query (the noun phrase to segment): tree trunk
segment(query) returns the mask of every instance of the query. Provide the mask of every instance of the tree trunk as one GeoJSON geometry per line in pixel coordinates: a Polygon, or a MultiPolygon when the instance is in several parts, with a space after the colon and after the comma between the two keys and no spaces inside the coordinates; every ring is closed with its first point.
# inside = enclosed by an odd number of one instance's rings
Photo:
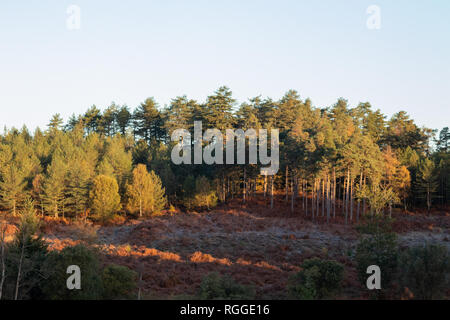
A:
{"type": "Polygon", "coordinates": [[[327,173],[327,186],[326,190],[327,198],[327,225],[329,222],[330,218],[330,214],[331,196],[330,179],[329,175],[327,173]]]}
{"type": "Polygon", "coordinates": [[[288,203],[289,184],[288,171],[288,165],[286,165],[285,176],[285,202],[288,203]]]}
{"type": "Polygon", "coordinates": [[[271,204],[270,206],[272,210],[274,206],[274,193],[273,195],[274,191],[274,177],[272,174],[271,179],[271,188],[270,192],[271,196],[271,204]]]}
{"type": "Polygon", "coordinates": [[[23,239],[22,245],[20,258],[19,260],[18,271],[16,281],[15,291],[14,300],[18,300],[18,295],[20,284],[20,280],[22,268],[23,259],[24,255],[25,245],[25,239],[23,239]]]}
{"type": "Polygon", "coordinates": [[[333,168],[333,218],[337,217],[336,216],[336,179],[335,168],[333,168]]]}
{"type": "Polygon", "coordinates": [[[325,179],[322,179],[322,184],[321,188],[322,188],[321,192],[322,202],[322,217],[324,217],[325,211],[325,179]]]}
{"type": "MultiPolygon", "coordinates": [[[[363,200],[363,204],[362,202],[363,209],[362,207],[363,212],[362,213],[364,217],[366,213],[366,200],[364,196],[363,200]]],[[[365,188],[366,184],[366,177],[364,177],[363,181],[363,185],[365,188]]]]}
{"type": "Polygon", "coordinates": [[[353,221],[353,179],[351,176],[350,183],[350,221],[353,221]]]}
{"type": "Polygon", "coordinates": [[[348,168],[347,173],[347,181],[345,193],[345,224],[349,223],[348,222],[348,215],[349,207],[348,209],[349,203],[349,193],[350,175],[350,171],[348,168]]]}
{"type": "Polygon", "coordinates": [[[291,182],[291,211],[293,214],[294,210],[294,203],[295,199],[293,198],[295,198],[294,194],[295,194],[294,188],[294,184],[293,180],[294,180],[292,177],[291,182]]]}
{"type": "Polygon", "coordinates": [[[5,261],[6,257],[4,256],[6,255],[5,251],[6,233],[6,223],[1,222],[0,227],[0,262],[2,270],[1,272],[0,279],[0,300],[2,299],[2,295],[4,283],[6,276],[6,265],[5,261]]]}
{"type": "MultiPolygon", "coordinates": [[[[358,196],[358,208],[356,210],[356,222],[359,222],[359,213],[361,204],[361,200],[358,196]]],[[[362,181],[364,174],[365,173],[361,171],[361,175],[359,177],[359,189],[362,190],[362,181]]]]}
{"type": "Polygon", "coordinates": [[[314,179],[312,186],[311,184],[312,190],[311,205],[312,215],[312,219],[314,222],[315,208],[315,192],[316,184],[316,180],[314,179]]]}
{"type": "Polygon", "coordinates": [[[246,203],[246,191],[247,193],[246,187],[247,189],[246,180],[246,169],[244,166],[244,177],[243,181],[244,179],[243,185],[244,183],[243,188],[244,188],[243,193],[243,203],[246,203]]]}
{"type": "Polygon", "coordinates": [[[316,187],[317,185],[316,196],[316,217],[319,217],[320,209],[320,180],[318,179],[317,183],[316,187]]]}
{"type": "Polygon", "coordinates": [[[264,178],[264,199],[266,199],[267,189],[267,175],[265,175],[264,178]]]}

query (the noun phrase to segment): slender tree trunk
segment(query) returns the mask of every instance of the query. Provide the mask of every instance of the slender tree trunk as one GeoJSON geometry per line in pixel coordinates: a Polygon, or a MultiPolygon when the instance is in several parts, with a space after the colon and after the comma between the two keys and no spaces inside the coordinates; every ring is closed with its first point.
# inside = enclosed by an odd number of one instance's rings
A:
{"type": "Polygon", "coordinates": [[[302,208],[304,212],[305,210],[305,194],[304,181],[305,180],[301,179],[301,186],[302,202],[302,208]]]}
{"type": "Polygon", "coordinates": [[[142,281],[143,275],[141,270],[139,273],[139,281],[138,296],[138,300],[141,300],[141,295],[142,281]]]}
{"type": "Polygon", "coordinates": [[[285,176],[285,202],[288,203],[289,184],[288,171],[288,165],[286,165],[285,176]]]}
{"type": "MultiPolygon", "coordinates": [[[[362,208],[363,210],[363,216],[365,216],[366,212],[366,199],[364,196],[363,201],[362,205],[364,207],[362,208]]],[[[366,177],[364,176],[363,183],[364,188],[366,185],[366,177]]]]}
{"type": "Polygon", "coordinates": [[[6,256],[5,250],[6,234],[6,222],[1,222],[0,225],[0,262],[1,266],[0,285],[0,300],[2,299],[2,295],[4,283],[6,276],[6,262],[5,264],[6,256]]]}
{"type": "Polygon", "coordinates": [[[246,203],[246,191],[247,193],[246,187],[247,189],[246,180],[246,169],[244,166],[244,180],[243,185],[244,183],[243,188],[244,188],[243,193],[243,203],[246,203]]]}
{"type": "Polygon", "coordinates": [[[353,177],[351,177],[350,182],[350,221],[353,221],[353,211],[354,207],[353,202],[354,198],[353,200],[353,183],[354,185],[353,177]]]}
{"type": "Polygon", "coordinates": [[[322,200],[321,198],[322,202],[322,217],[324,217],[325,213],[325,179],[322,179],[322,184],[321,188],[322,187],[321,194],[322,200]]]}
{"type": "Polygon", "coordinates": [[[311,203],[312,215],[312,219],[314,222],[315,210],[315,194],[316,184],[316,180],[314,179],[313,183],[311,187],[312,187],[312,192],[311,203]]]}
{"type": "Polygon", "coordinates": [[[327,224],[329,223],[330,217],[330,191],[331,193],[330,186],[330,179],[328,173],[327,174],[326,192],[326,198],[327,198],[326,202],[327,210],[327,224]]]}
{"type": "Polygon", "coordinates": [[[336,179],[335,168],[333,168],[333,218],[337,217],[336,216],[336,179]]]}
{"type": "Polygon", "coordinates": [[[350,171],[348,168],[347,173],[347,182],[345,194],[346,194],[345,201],[345,224],[349,223],[348,222],[349,197],[349,193],[350,175],[350,171]]]}
{"type": "MultiPolygon", "coordinates": [[[[359,197],[358,196],[357,205],[357,214],[356,219],[358,223],[359,221],[360,211],[360,207],[361,201],[359,197]]],[[[359,183],[359,187],[361,191],[362,188],[363,172],[364,171],[361,171],[359,183]]]]}
{"type": "Polygon", "coordinates": [[[320,213],[320,183],[320,179],[318,179],[317,182],[316,199],[316,218],[318,218],[320,213]]]}
{"type": "Polygon", "coordinates": [[[16,281],[15,291],[14,300],[18,300],[18,296],[20,284],[20,280],[21,276],[23,259],[24,255],[25,245],[25,239],[23,239],[22,247],[21,249],[21,253],[19,261],[18,270],[16,281]]]}
{"type": "Polygon", "coordinates": [[[291,210],[292,214],[294,212],[294,208],[295,194],[294,186],[294,182],[293,179],[294,181],[293,177],[291,180],[291,210]]]}
{"type": "Polygon", "coordinates": [[[308,196],[307,181],[305,182],[304,195],[305,209],[305,213],[307,217],[308,215],[308,196]]]}
{"type": "Polygon", "coordinates": [[[264,199],[266,199],[267,189],[267,175],[265,175],[264,178],[264,199]]]}
{"type": "Polygon", "coordinates": [[[274,206],[274,177],[272,174],[271,179],[271,191],[270,189],[271,203],[270,205],[272,210],[274,206]]]}

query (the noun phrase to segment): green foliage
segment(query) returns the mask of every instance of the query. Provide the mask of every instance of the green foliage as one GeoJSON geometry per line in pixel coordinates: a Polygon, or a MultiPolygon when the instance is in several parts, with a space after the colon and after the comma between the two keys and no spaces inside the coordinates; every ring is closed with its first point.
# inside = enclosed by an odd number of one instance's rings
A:
{"type": "Polygon", "coordinates": [[[450,284],[450,256],[446,246],[430,244],[407,249],[400,256],[400,281],[403,287],[407,287],[413,294],[414,298],[419,299],[442,299],[450,284]]]}
{"type": "Polygon", "coordinates": [[[105,267],[102,274],[103,292],[103,298],[109,300],[130,298],[137,285],[137,273],[124,266],[115,265],[113,264],[105,267]]]}
{"type": "Polygon", "coordinates": [[[393,231],[393,225],[394,219],[387,216],[377,215],[371,217],[365,217],[361,222],[356,228],[361,234],[365,234],[372,235],[392,233],[393,231]]]}
{"type": "Polygon", "coordinates": [[[372,213],[378,215],[382,214],[384,209],[390,204],[397,204],[400,200],[397,194],[390,187],[386,187],[380,184],[374,184],[371,186],[366,186],[360,189],[358,193],[358,199],[366,199],[371,209],[372,213]]]}
{"type": "Polygon", "coordinates": [[[381,232],[379,228],[375,233],[372,233],[369,237],[365,237],[359,241],[356,249],[355,258],[357,265],[357,271],[359,280],[364,287],[366,286],[367,274],[367,268],[372,265],[378,265],[382,271],[381,284],[381,289],[389,289],[392,282],[395,278],[398,264],[398,257],[397,238],[395,233],[391,233],[381,232]]]}
{"type": "Polygon", "coordinates": [[[323,260],[316,258],[305,260],[301,266],[302,270],[290,278],[288,288],[290,294],[293,298],[306,300],[315,299],[329,299],[334,297],[339,291],[341,283],[343,278],[344,270],[343,266],[339,263],[334,261],[323,260]]]}
{"type": "Polygon", "coordinates": [[[430,159],[425,159],[420,162],[419,169],[417,176],[417,187],[420,192],[420,197],[426,199],[426,203],[428,211],[430,210],[432,203],[434,193],[437,191],[438,185],[437,177],[436,172],[436,168],[434,162],[430,159]]]}
{"type": "Polygon", "coordinates": [[[119,190],[117,182],[114,178],[102,175],[100,175],[94,179],[92,188],[90,193],[91,205],[94,212],[96,218],[100,220],[105,222],[112,218],[117,211],[121,209],[119,190]]]}
{"type": "Polygon", "coordinates": [[[213,272],[204,277],[200,286],[198,293],[198,298],[204,300],[239,300],[254,299],[254,292],[252,288],[236,283],[232,277],[226,276],[221,276],[217,273],[213,272]]]}
{"type": "Polygon", "coordinates": [[[12,242],[6,246],[6,257],[5,261],[6,277],[3,298],[8,299],[37,299],[42,298],[42,292],[40,287],[47,277],[51,269],[45,263],[47,256],[47,245],[41,237],[39,233],[39,220],[36,216],[33,201],[29,198],[27,198],[21,211],[19,225],[12,242]]]}
{"type": "Polygon", "coordinates": [[[52,273],[45,282],[42,283],[42,290],[46,299],[55,300],[89,300],[100,299],[102,296],[102,282],[99,262],[97,253],[91,249],[83,245],[76,245],[76,246],[64,248],[61,252],[51,252],[46,262],[48,269],[52,269],[52,273]],[[81,273],[81,290],[69,290],[66,285],[68,275],[66,272],[69,265],[76,265],[80,267],[81,273]]]}
{"type": "Polygon", "coordinates": [[[67,169],[67,167],[61,155],[55,155],[52,160],[51,164],[47,167],[47,173],[43,187],[44,197],[47,211],[53,213],[54,217],[58,217],[61,211],[64,204],[64,198],[65,180],[67,169]]]}

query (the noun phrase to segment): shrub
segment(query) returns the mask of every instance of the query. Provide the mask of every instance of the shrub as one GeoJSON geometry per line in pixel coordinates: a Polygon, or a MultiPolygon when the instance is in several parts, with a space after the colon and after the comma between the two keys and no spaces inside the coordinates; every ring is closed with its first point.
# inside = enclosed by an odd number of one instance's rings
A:
{"type": "Polygon", "coordinates": [[[408,249],[400,256],[400,263],[401,269],[400,280],[402,287],[407,287],[413,294],[416,299],[441,299],[449,285],[450,259],[448,249],[444,246],[428,244],[427,245],[408,249]]]}
{"type": "Polygon", "coordinates": [[[236,283],[232,277],[226,276],[221,276],[217,273],[213,272],[203,278],[199,291],[198,295],[199,299],[210,300],[237,300],[254,299],[254,292],[252,288],[236,283]]]}
{"type": "Polygon", "coordinates": [[[372,218],[367,216],[363,217],[362,222],[355,228],[362,234],[367,234],[371,235],[380,234],[393,233],[393,227],[394,219],[386,216],[378,215],[374,215],[372,218]]]}
{"type": "Polygon", "coordinates": [[[342,265],[335,261],[323,260],[316,258],[306,260],[301,266],[302,270],[290,278],[289,281],[288,289],[291,296],[298,299],[322,299],[331,298],[338,293],[343,277],[344,269],[342,265]]]}
{"type": "Polygon", "coordinates": [[[388,288],[388,287],[394,278],[397,270],[398,258],[397,241],[396,234],[392,233],[377,233],[361,240],[358,244],[356,250],[355,259],[357,263],[357,267],[358,277],[364,287],[366,286],[367,276],[367,268],[372,265],[376,265],[379,266],[382,272],[381,283],[381,288],[388,288]]]}
{"type": "Polygon", "coordinates": [[[42,290],[46,299],[57,300],[89,300],[100,299],[102,295],[102,285],[100,275],[100,271],[97,253],[83,245],[77,245],[72,247],[67,247],[59,252],[52,252],[46,261],[48,268],[53,270],[47,281],[43,282],[42,290]],[[81,290],[69,290],[65,284],[69,275],[66,272],[69,265],[76,265],[80,267],[81,271],[81,290]]]}
{"type": "Polygon", "coordinates": [[[136,289],[137,283],[137,273],[124,266],[115,265],[113,264],[105,267],[102,274],[103,290],[103,297],[108,300],[128,298],[130,297],[132,292],[136,289]]]}

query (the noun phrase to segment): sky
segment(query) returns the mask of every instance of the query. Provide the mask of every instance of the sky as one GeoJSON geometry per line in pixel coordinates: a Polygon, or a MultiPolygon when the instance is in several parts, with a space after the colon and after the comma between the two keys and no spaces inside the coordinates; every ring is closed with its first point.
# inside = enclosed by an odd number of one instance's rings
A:
{"type": "Polygon", "coordinates": [[[71,114],[82,114],[93,104],[102,109],[114,102],[134,108],[148,97],[154,97],[162,108],[177,96],[184,95],[201,102],[223,84],[230,87],[239,103],[258,95],[279,100],[288,89],[297,90],[302,98],[310,98],[316,107],[332,106],[339,97],[347,98],[351,107],[366,101],[389,116],[403,109],[421,126],[437,129],[450,125],[450,0],[370,0],[271,1],[259,0],[164,0],[141,1],[95,0],[1,0],[0,5],[0,127],[44,128],[53,114],[59,113],[66,121],[71,114]],[[380,29],[369,29],[366,21],[374,15],[366,11],[371,4],[379,7],[380,29]],[[68,28],[77,16],[67,10],[73,4],[80,9],[79,29],[68,28]]]}

